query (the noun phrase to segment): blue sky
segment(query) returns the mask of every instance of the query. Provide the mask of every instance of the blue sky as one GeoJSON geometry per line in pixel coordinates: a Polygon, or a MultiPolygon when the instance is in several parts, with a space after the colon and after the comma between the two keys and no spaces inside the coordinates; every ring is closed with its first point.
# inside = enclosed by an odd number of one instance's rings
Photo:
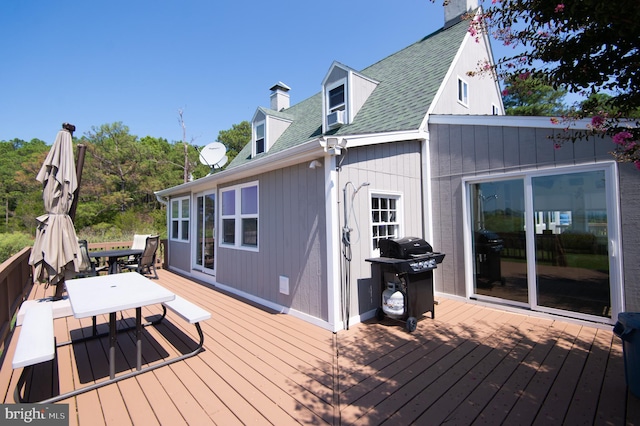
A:
{"type": "Polygon", "coordinates": [[[284,0],[258,1],[220,0],[112,0],[108,1],[90,0],[3,0],[0,4],[0,140],[39,138],[51,144],[63,121],[77,125],[76,136],[80,136],[100,125],[119,121],[128,126],[132,135],[160,137],[173,141],[183,140],[177,109],[183,109],[187,140],[201,146],[216,140],[218,132],[244,120],[250,120],[258,106],[269,106],[269,88],[279,80],[291,87],[291,103],[296,103],[320,91],[321,82],[334,59],[355,69],[362,69],[407,46],[442,27],[444,20],[442,2],[425,0],[284,0]]]}

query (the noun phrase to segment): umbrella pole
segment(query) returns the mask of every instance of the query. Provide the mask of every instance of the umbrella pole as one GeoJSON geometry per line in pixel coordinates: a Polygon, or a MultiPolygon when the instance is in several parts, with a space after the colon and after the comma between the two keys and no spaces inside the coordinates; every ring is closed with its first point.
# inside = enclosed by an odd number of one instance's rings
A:
{"type": "MultiPolygon", "coordinates": [[[[74,198],[73,198],[69,213],[70,218],[74,221],[77,207],[80,188],[82,172],[83,168],[86,148],[86,145],[82,144],[78,144],[78,156],[76,162],[77,187],[74,193],[74,198]]],[[[54,300],[61,299],[65,290],[65,278],[64,275],[56,285],[55,295],[53,297],[54,300]]],[[[65,122],[62,127],[69,131],[72,137],[76,127],[65,122]]]]}
{"type": "Polygon", "coordinates": [[[69,214],[70,218],[75,222],[75,217],[78,201],[81,183],[81,180],[84,162],[86,147],[84,144],[78,144],[78,156],[76,164],[77,183],[78,183],[70,209],[69,214]]]}

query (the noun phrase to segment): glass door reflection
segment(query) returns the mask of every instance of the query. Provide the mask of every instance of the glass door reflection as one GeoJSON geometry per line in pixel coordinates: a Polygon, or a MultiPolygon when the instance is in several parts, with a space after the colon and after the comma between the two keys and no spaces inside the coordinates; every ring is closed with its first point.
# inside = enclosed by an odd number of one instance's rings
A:
{"type": "Polygon", "coordinates": [[[499,298],[525,304],[529,302],[525,226],[525,200],[523,179],[508,180],[471,184],[471,211],[473,231],[474,287],[475,295],[499,298]]]}
{"type": "Polygon", "coordinates": [[[533,202],[535,230],[536,278],[536,294],[538,306],[604,317],[611,317],[611,294],[609,274],[608,223],[605,171],[594,171],[538,177],[532,177],[533,202]]]}

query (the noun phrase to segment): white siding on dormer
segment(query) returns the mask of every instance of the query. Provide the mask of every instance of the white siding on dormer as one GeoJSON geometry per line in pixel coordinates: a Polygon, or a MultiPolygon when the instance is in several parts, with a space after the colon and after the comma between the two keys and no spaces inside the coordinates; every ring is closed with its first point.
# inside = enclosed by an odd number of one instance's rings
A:
{"type": "Polygon", "coordinates": [[[335,83],[348,77],[348,71],[338,66],[333,66],[330,72],[325,79],[323,83],[325,88],[331,86],[335,83]]]}
{"type": "Polygon", "coordinates": [[[351,94],[351,101],[349,107],[349,123],[353,120],[368,98],[376,88],[378,83],[362,76],[354,73],[351,84],[349,85],[351,94]]]}
{"type": "Polygon", "coordinates": [[[291,121],[271,116],[267,116],[267,124],[266,128],[267,134],[266,149],[267,153],[274,144],[280,137],[289,126],[291,123],[291,121]]]}

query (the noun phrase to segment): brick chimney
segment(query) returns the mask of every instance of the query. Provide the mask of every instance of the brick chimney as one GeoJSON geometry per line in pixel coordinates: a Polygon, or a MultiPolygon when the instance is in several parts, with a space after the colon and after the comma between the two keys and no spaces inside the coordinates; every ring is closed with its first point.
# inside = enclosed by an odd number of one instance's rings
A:
{"type": "Polygon", "coordinates": [[[448,0],[447,4],[444,7],[444,19],[445,23],[444,27],[446,28],[457,23],[461,21],[461,16],[469,12],[478,8],[478,0],[448,0]]]}
{"type": "Polygon", "coordinates": [[[290,104],[290,99],[289,92],[290,88],[282,82],[279,82],[270,88],[271,92],[270,99],[270,107],[272,110],[279,111],[289,108],[290,104]]]}

